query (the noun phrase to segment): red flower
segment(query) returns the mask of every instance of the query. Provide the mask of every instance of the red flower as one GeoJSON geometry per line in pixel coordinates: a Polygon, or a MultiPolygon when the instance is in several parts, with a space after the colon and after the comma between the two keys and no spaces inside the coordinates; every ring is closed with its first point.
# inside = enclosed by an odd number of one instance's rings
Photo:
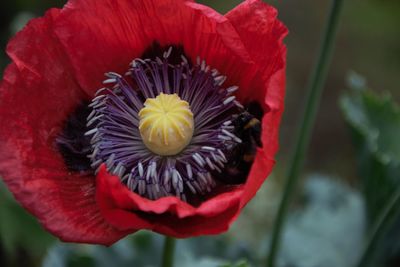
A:
{"type": "Polygon", "coordinates": [[[224,16],[205,6],[190,1],[178,0],[70,0],[63,9],[52,9],[43,17],[32,21],[10,41],[6,51],[13,62],[7,67],[0,88],[0,174],[18,201],[36,217],[47,230],[65,241],[95,243],[109,245],[128,234],[141,229],[146,229],[177,237],[184,237],[220,233],[226,230],[249,200],[254,196],[274,165],[274,156],[278,148],[278,130],[282,114],[285,82],[285,63],[286,49],[282,41],[287,32],[285,27],[276,17],[278,11],[259,0],[247,0],[224,16]],[[255,101],[262,107],[262,148],[258,148],[255,159],[245,183],[234,186],[223,186],[217,189],[198,205],[190,204],[172,196],[151,200],[133,192],[121,182],[118,176],[109,174],[103,164],[97,175],[84,175],[80,172],[70,170],[55,143],[69,117],[84,100],[91,100],[95,92],[101,87],[104,73],[110,71],[124,73],[132,60],[141,56],[155,41],[162,46],[175,45],[183,47],[186,56],[194,63],[198,56],[227,77],[227,84],[240,86],[235,96],[243,104],[255,101]]]}

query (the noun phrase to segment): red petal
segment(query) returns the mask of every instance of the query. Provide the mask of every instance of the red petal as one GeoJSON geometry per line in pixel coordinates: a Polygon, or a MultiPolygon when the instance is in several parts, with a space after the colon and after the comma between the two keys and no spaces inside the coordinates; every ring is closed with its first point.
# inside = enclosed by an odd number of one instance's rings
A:
{"type": "Polygon", "coordinates": [[[286,52],[286,48],[283,43],[283,39],[287,33],[287,29],[277,18],[277,11],[272,7],[264,3],[260,0],[247,0],[228,13],[226,16],[232,24],[243,41],[244,45],[249,52],[252,60],[255,63],[257,74],[253,77],[252,82],[243,87],[240,93],[242,98],[250,100],[258,100],[263,99],[262,104],[266,113],[262,121],[262,135],[263,149],[258,151],[244,190],[244,196],[242,200],[242,206],[246,204],[255,194],[263,182],[270,173],[275,162],[274,157],[278,149],[278,134],[280,122],[284,106],[285,82],[286,52]]]}
{"type": "MultiPolygon", "coordinates": [[[[228,13],[226,17],[233,25],[241,39],[252,60],[256,65],[257,70],[259,77],[256,77],[253,86],[246,86],[242,88],[248,92],[241,92],[246,99],[265,99],[265,93],[269,90],[274,90],[269,88],[264,84],[278,71],[285,68],[286,60],[286,48],[283,43],[283,39],[287,34],[287,29],[277,18],[277,10],[260,0],[247,0],[228,13]]],[[[276,108],[282,108],[280,102],[276,108]]],[[[280,88],[281,95],[285,94],[280,88]]]]}
{"type": "Polygon", "coordinates": [[[179,44],[183,46],[187,54],[192,60],[196,60],[197,56],[208,61],[206,62],[214,67],[221,67],[232,69],[231,73],[240,74],[234,67],[249,58],[235,30],[227,19],[210,8],[184,0],[122,0],[118,1],[110,0],[88,0],[84,1],[72,0],[63,11],[57,23],[56,31],[58,36],[68,52],[75,69],[78,80],[83,88],[90,94],[102,87],[101,81],[104,80],[104,73],[110,71],[125,73],[130,62],[136,57],[140,57],[143,52],[154,40],[163,45],[179,44]]]}
{"type": "Polygon", "coordinates": [[[103,164],[97,176],[97,200],[104,216],[112,224],[119,229],[124,230],[130,230],[149,229],[160,233],[177,237],[186,237],[204,234],[216,234],[226,230],[237,214],[239,209],[240,198],[242,189],[239,187],[229,192],[223,193],[211,199],[204,202],[198,207],[194,207],[182,201],[175,197],[166,197],[153,201],[142,197],[128,190],[126,186],[122,185],[118,177],[110,175],[106,170],[106,168],[103,164]]]}
{"type": "Polygon", "coordinates": [[[0,173],[4,180],[19,202],[40,220],[44,227],[65,241],[88,242],[106,244],[110,244],[123,236],[126,232],[117,231],[105,222],[100,213],[95,201],[94,177],[82,177],[68,173],[61,157],[54,147],[54,140],[67,116],[85,96],[75,81],[67,58],[53,32],[53,23],[59,14],[58,10],[53,9],[42,18],[34,20],[9,43],[7,52],[14,62],[6,69],[0,89],[0,173]]]}

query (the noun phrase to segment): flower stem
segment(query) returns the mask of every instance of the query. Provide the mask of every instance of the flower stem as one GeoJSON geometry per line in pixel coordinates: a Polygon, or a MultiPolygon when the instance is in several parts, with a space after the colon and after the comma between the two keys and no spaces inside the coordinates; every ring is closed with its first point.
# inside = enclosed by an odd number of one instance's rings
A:
{"type": "Polygon", "coordinates": [[[175,245],[176,240],[174,238],[166,236],[165,238],[163,252],[161,267],[173,267],[174,263],[174,259],[175,245]]]}
{"type": "Polygon", "coordinates": [[[379,217],[376,221],[373,227],[369,237],[364,247],[362,254],[358,263],[356,266],[359,267],[363,267],[370,266],[371,264],[375,249],[380,239],[386,232],[391,225],[392,225],[393,221],[398,215],[400,211],[400,189],[395,193],[385,206],[385,209],[381,213],[379,217]]]}
{"type": "Polygon", "coordinates": [[[324,33],[318,57],[312,73],[308,87],[308,94],[304,112],[302,118],[302,124],[297,136],[295,148],[287,176],[286,183],[274,226],[271,244],[266,266],[270,267],[274,267],[277,254],[279,248],[283,225],[285,221],[289,203],[303,165],[305,156],[310,140],[312,128],[313,127],[323,88],[327,75],[334,48],[334,43],[338,27],[340,14],[342,8],[343,0],[333,0],[331,6],[330,13],[326,24],[324,33]]]}

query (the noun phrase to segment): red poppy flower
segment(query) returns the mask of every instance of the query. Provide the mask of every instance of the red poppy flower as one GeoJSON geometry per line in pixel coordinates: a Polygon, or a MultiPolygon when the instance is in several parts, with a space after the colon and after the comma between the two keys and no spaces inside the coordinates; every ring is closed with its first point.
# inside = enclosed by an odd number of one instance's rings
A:
{"type": "Polygon", "coordinates": [[[288,30],[277,18],[277,10],[259,0],[247,0],[224,16],[205,6],[186,0],[70,0],[63,9],[51,9],[44,17],[33,20],[9,42],[7,52],[13,62],[6,69],[0,90],[0,174],[17,200],[36,217],[47,230],[65,241],[93,243],[109,245],[130,233],[144,228],[177,238],[225,232],[242,209],[255,194],[272,169],[278,145],[278,130],[283,109],[286,49],[282,41],[288,30]],[[164,146],[161,150],[151,147],[155,137],[164,146]]]}

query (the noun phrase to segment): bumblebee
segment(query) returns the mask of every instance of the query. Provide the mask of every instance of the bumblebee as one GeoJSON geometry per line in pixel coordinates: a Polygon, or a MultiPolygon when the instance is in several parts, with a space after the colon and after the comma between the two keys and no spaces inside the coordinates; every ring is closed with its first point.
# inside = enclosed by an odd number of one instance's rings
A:
{"type": "Polygon", "coordinates": [[[227,162],[222,173],[217,173],[216,178],[227,184],[240,184],[244,182],[249,172],[257,151],[257,147],[262,147],[261,136],[261,125],[260,121],[247,111],[234,116],[232,120],[232,125],[234,126],[233,133],[243,141],[236,144],[227,151],[226,153],[227,162]]]}

